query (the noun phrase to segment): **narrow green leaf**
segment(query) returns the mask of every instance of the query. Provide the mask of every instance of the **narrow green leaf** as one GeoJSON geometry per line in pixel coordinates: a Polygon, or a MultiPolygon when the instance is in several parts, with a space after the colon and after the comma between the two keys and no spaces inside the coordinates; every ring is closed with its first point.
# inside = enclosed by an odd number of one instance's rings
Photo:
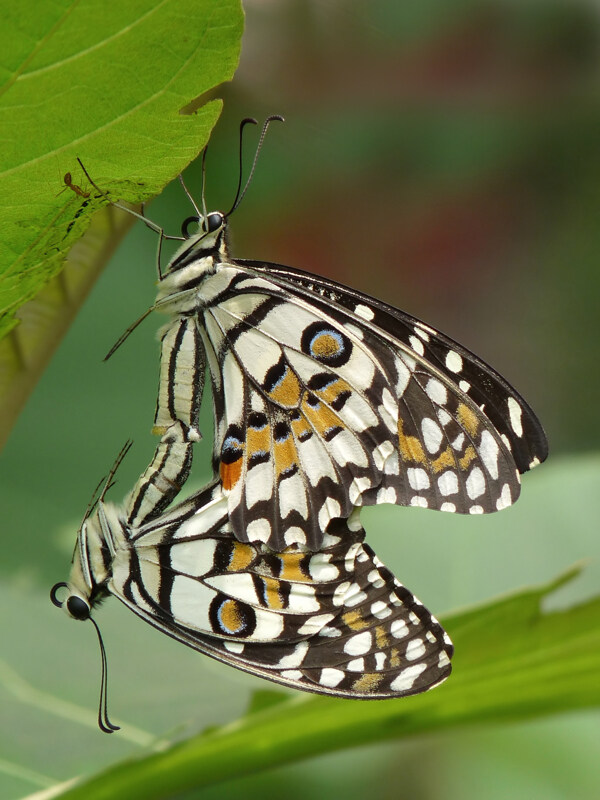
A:
{"type": "Polygon", "coordinates": [[[595,705],[600,702],[600,597],[565,611],[543,613],[542,601],[553,591],[579,572],[577,567],[547,585],[523,591],[447,618],[444,623],[456,643],[455,671],[447,683],[427,694],[403,699],[378,702],[361,702],[319,697],[296,697],[250,714],[232,724],[176,745],[164,752],[121,763],[56,795],[67,800],[105,800],[116,797],[153,799],[170,797],[189,788],[198,788],[312,756],[358,745],[420,734],[475,723],[515,720],[595,705]]]}

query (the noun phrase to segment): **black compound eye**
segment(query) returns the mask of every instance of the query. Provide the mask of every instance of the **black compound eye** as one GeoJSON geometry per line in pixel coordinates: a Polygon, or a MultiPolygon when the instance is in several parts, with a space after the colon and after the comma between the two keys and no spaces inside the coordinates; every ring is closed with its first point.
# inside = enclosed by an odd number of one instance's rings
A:
{"type": "Polygon", "coordinates": [[[197,226],[200,222],[200,218],[196,216],[189,217],[182,223],[181,230],[183,237],[186,239],[190,238],[193,234],[189,230],[192,223],[196,228],[196,233],[197,231],[197,226]]]}
{"type": "Polygon", "coordinates": [[[88,604],[81,598],[73,595],[74,596],[69,597],[66,602],[67,608],[71,616],[79,620],[85,620],[89,618],[90,614],[90,609],[88,604]]]}
{"type": "Polygon", "coordinates": [[[218,212],[212,212],[207,217],[206,224],[207,232],[211,233],[219,229],[223,225],[224,219],[223,215],[218,212]]]}

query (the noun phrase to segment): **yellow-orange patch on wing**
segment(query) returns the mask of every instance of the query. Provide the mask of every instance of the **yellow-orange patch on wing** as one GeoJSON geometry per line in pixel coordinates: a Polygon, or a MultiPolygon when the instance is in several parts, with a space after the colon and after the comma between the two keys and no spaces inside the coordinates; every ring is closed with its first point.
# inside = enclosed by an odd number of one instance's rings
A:
{"type": "Polygon", "coordinates": [[[280,475],[293,467],[297,462],[297,451],[291,433],[284,439],[274,439],[273,446],[273,454],[276,473],[280,475]]]}
{"type": "Polygon", "coordinates": [[[402,661],[400,654],[397,648],[392,648],[390,651],[390,667],[395,668],[399,667],[402,661]]]}
{"type": "Polygon", "coordinates": [[[340,418],[330,409],[324,403],[320,402],[316,405],[311,405],[305,396],[302,403],[302,411],[306,417],[316,430],[319,435],[323,436],[332,429],[338,427],[345,428],[340,418]]]}
{"type": "Polygon", "coordinates": [[[451,467],[455,465],[455,458],[449,445],[436,459],[432,461],[432,466],[435,473],[441,472],[443,470],[448,467],[451,467]]]}
{"type": "Polygon", "coordinates": [[[339,341],[332,335],[327,333],[322,333],[313,339],[311,346],[312,355],[316,358],[330,358],[338,354],[340,347],[339,341]]]}
{"type": "Polygon", "coordinates": [[[337,379],[320,390],[315,390],[315,394],[326,403],[330,405],[343,393],[352,391],[350,385],[345,381],[341,379],[337,379]]]}
{"type": "Polygon", "coordinates": [[[418,463],[422,464],[427,463],[427,457],[420,441],[417,437],[405,435],[403,429],[403,422],[401,417],[398,418],[398,435],[400,454],[404,461],[418,463]]]}
{"type": "Polygon", "coordinates": [[[263,577],[262,580],[264,585],[263,594],[264,599],[269,608],[277,610],[280,610],[284,608],[284,600],[280,591],[280,581],[276,579],[268,577],[263,577]]]}
{"type": "Polygon", "coordinates": [[[277,555],[281,563],[281,568],[279,577],[284,580],[305,582],[304,581],[311,576],[305,570],[306,553],[298,552],[284,552],[277,555]]]}
{"type": "Polygon", "coordinates": [[[463,457],[459,459],[459,465],[462,470],[466,470],[471,463],[477,456],[476,452],[473,446],[469,445],[467,448],[463,457]]]}
{"type": "Polygon", "coordinates": [[[233,545],[227,570],[230,571],[238,571],[247,568],[253,561],[255,554],[254,548],[250,545],[245,543],[233,542],[233,545]]]}
{"type": "Polygon", "coordinates": [[[462,402],[458,407],[457,412],[457,417],[459,422],[466,432],[472,437],[477,433],[479,426],[479,422],[475,412],[462,402]]]}
{"type": "Polygon", "coordinates": [[[237,633],[243,626],[243,616],[239,607],[239,604],[234,599],[228,599],[222,603],[219,609],[219,620],[224,630],[233,634],[237,633]]]}
{"type": "Polygon", "coordinates": [[[375,629],[375,635],[377,647],[381,649],[385,649],[389,644],[389,637],[384,627],[379,625],[375,629]]]}
{"type": "Polygon", "coordinates": [[[283,406],[290,407],[296,407],[300,401],[300,385],[298,379],[293,371],[288,367],[286,367],[284,374],[275,386],[268,393],[269,397],[277,403],[283,406]]]}
{"type": "Polygon", "coordinates": [[[247,457],[250,458],[254,453],[265,452],[269,452],[271,444],[270,430],[269,426],[265,424],[262,428],[258,429],[249,426],[247,430],[246,437],[247,457]]]}
{"type": "Polygon", "coordinates": [[[384,677],[382,674],[374,673],[363,673],[360,678],[353,683],[353,690],[357,692],[368,692],[375,691],[381,683],[384,677]]]}
{"type": "Polygon", "coordinates": [[[342,620],[347,626],[353,630],[361,630],[369,627],[370,623],[364,619],[360,611],[357,610],[347,612],[342,615],[342,620]]]}
{"type": "Polygon", "coordinates": [[[220,465],[220,476],[223,487],[226,491],[231,490],[235,485],[241,476],[243,463],[240,452],[240,457],[232,463],[227,464],[222,461],[220,465]]]}

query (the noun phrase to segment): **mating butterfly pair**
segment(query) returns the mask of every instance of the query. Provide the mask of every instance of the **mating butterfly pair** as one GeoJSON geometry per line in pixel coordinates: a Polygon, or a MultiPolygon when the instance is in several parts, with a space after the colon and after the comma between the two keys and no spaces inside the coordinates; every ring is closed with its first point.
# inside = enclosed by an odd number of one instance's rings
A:
{"type": "Polygon", "coordinates": [[[546,438],[536,416],[520,395],[488,365],[448,337],[391,306],[329,280],[285,266],[230,258],[226,240],[228,214],[197,211],[198,231],[186,238],[161,277],[155,309],[171,317],[162,332],[160,383],[154,431],[162,436],[154,458],[120,509],[101,501],[81,526],[66,599],[52,598],[74,618],[87,618],[98,599],[111,592],[147,621],[193,648],[245,670],[297,688],[352,697],[393,697],[431,689],[449,675],[452,644],[436,620],[388,571],[364,542],[357,511],[361,506],[387,502],[459,513],[489,513],[509,506],[519,496],[521,474],[547,458],[546,438]],[[190,472],[193,444],[199,439],[198,415],[207,366],[212,380],[215,419],[214,484],[166,512],[190,472]]]}

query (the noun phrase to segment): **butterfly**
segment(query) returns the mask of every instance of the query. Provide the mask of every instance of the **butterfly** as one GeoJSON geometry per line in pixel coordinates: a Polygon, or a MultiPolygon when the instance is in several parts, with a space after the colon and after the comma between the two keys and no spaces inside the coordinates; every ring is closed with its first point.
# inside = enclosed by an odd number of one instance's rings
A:
{"type": "MultiPolygon", "coordinates": [[[[197,415],[206,359],[211,375],[215,416],[214,469],[222,480],[234,534],[241,542],[262,541],[277,551],[297,542],[318,551],[330,519],[347,517],[355,506],[387,502],[459,513],[488,513],[510,506],[520,495],[520,475],[547,458],[545,433],[529,405],[497,372],[452,339],[398,309],[327,279],[280,265],[231,258],[226,245],[227,218],[212,213],[172,260],[161,283],[155,308],[172,315],[162,339],[161,386],[154,430],[164,436],[162,446],[171,458],[157,457],[146,476],[149,495],[163,478],[163,463],[179,474],[162,495],[166,505],[189,472],[191,441],[198,438],[197,415]]],[[[155,503],[141,492],[137,508],[130,508],[130,521],[143,520],[152,512],[155,503]]]]}
{"type": "Polygon", "coordinates": [[[330,520],[348,517],[356,506],[391,503],[465,514],[490,513],[514,504],[520,493],[520,475],[543,461],[547,455],[546,435],[530,406],[506,380],[470,351],[427,324],[383,302],[328,279],[282,265],[231,257],[227,242],[229,217],[245,193],[238,195],[229,213],[200,211],[182,224],[183,243],[160,275],[155,310],[169,316],[161,334],[161,369],[154,431],[163,438],[126,511],[129,524],[139,525],[162,512],[173,501],[189,474],[195,441],[199,440],[198,414],[207,366],[211,379],[215,420],[214,470],[221,480],[235,537],[242,542],[262,542],[278,552],[295,543],[319,551],[330,520]]]}
{"type": "MultiPolygon", "coordinates": [[[[92,512],[88,511],[79,531],[69,581],[53,586],[51,600],[75,620],[91,619],[92,609],[108,595],[114,595],[146,622],[197,651],[247,672],[298,689],[337,696],[368,699],[406,696],[433,688],[447,678],[451,670],[452,643],[435,617],[394,577],[365,542],[358,509],[346,519],[333,520],[324,533],[320,551],[314,552],[295,544],[278,553],[262,543],[240,543],[232,533],[226,494],[219,480],[139,528],[129,525],[124,508],[104,501],[104,491],[92,512]]],[[[103,731],[115,730],[106,713],[105,679],[98,720],[103,731]]]]}

